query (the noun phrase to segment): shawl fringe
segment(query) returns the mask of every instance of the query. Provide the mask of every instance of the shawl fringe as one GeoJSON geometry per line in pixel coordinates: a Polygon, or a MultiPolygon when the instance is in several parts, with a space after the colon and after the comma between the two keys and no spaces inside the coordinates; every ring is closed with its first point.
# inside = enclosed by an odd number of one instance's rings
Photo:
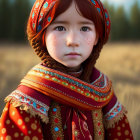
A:
{"type": "Polygon", "coordinates": [[[120,113],[118,113],[115,117],[110,120],[108,120],[104,119],[104,126],[106,129],[113,128],[114,128],[116,123],[117,125],[119,121],[122,120],[125,115],[126,113],[127,115],[127,109],[126,111],[125,107],[123,107],[120,113]]]}
{"type": "Polygon", "coordinates": [[[16,109],[18,106],[20,110],[23,110],[35,117],[36,116],[38,116],[43,122],[47,124],[49,122],[49,118],[44,115],[38,111],[36,111],[33,107],[29,106],[25,103],[23,103],[17,100],[12,97],[8,96],[9,97],[6,97],[4,101],[7,103],[8,102],[14,106],[16,109]]]}

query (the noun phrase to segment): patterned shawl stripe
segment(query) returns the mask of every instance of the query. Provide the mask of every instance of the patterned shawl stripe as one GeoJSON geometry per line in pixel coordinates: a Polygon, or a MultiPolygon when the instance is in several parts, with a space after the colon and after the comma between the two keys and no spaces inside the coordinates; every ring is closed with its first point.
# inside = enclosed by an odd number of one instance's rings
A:
{"type": "Polygon", "coordinates": [[[52,77],[52,80],[56,82],[64,85],[68,87],[72,85],[74,85],[75,86],[70,88],[72,89],[76,89],[73,87],[80,88],[82,91],[82,88],[85,92],[89,92],[93,94],[98,95],[103,97],[108,95],[111,92],[109,92],[112,86],[112,82],[110,81],[109,80],[106,75],[101,74],[98,80],[94,82],[91,84],[85,82],[77,78],[70,75],[68,75],[59,71],[49,68],[45,67],[41,65],[36,65],[36,66],[32,68],[32,70],[27,74],[36,75],[37,75],[41,77],[45,77],[45,79],[47,79],[51,80],[52,77]],[[61,82],[62,80],[62,84],[61,82]]]}
{"type": "MultiPolygon", "coordinates": [[[[104,97],[91,93],[87,93],[84,89],[83,91],[83,87],[79,87],[73,86],[73,84],[68,87],[69,83],[68,82],[66,83],[61,79],[57,79],[55,75],[59,73],[59,74],[61,77],[60,73],[62,72],[54,73],[53,77],[47,74],[42,74],[44,73],[40,72],[35,73],[34,70],[31,70],[24,78],[21,82],[21,85],[25,85],[35,89],[38,91],[43,92],[44,94],[53,98],[64,103],[75,104],[73,105],[80,104],[78,105],[87,109],[87,107],[91,110],[94,108],[100,108],[107,104],[109,102],[113,95],[113,90],[111,87],[109,93],[106,97],[104,97]],[[79,91],[81,92],[78,92],[79,91]]],[[[81,81],[69,75],[67,76],[73,80],[78,80],[81,81]]],[[[50,68],[49,70],[53,75],[53,70],[52,72],[50,68]]],[[[46,69],[48,69],[47,67],[46,69]]],[[[67,78],[66,76],[65,78],[67,78]]],[[[74,81],[76,82],[78,81],[74,81]]]]}

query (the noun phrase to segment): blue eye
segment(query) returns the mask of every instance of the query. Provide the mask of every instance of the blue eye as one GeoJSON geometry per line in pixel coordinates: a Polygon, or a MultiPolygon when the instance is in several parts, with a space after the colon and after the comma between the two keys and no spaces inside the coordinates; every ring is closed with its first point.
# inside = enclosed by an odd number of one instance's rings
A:
{"type": "Polygon", "coordinates": [[[90,28],[85,26],[81,28],[82,29],[80,30],[85,32],[90,30],[90,28]]]}
{"type": "Polygon", "coordinates": [[[64,31],[66,29],[62,26],[57,26],[56,28],[55,26],[55,30],[60,31],[64,31]]]}

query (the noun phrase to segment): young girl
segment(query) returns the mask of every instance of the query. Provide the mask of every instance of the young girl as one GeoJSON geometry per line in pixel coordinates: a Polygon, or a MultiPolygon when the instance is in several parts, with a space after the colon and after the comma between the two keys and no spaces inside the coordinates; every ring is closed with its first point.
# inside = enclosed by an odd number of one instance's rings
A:
{"type": "Polygon", "coordinates": [[[126,115],[125,109],[118,101],[113,90],[112,84],[108,77],[95,68],[95,64],[98,57],[103,46],[108,40],[110,29],[110,23],[109,16],[107,11],[99,0],[36,0],[30,15],[27,26],[27,34],[31,45],[39,57],[41,58],[42,62],[31,69],[23,79],[17,89],[10,94],[5,100],[7,103],[0,120],[0,136],[1,140],[20,140],[18,139],[27,140],[74,140],[133,140],[132,134],[126,115]]]}

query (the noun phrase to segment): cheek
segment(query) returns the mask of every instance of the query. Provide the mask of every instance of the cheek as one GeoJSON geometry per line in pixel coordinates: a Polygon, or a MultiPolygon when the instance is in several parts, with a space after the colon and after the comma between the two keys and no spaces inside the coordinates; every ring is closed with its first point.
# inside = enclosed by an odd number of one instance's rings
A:
{"type": "Polygon", "coordinates": [[[54,46],[58,43],[57,39],[57,36],[55,35],[49,35],[48,37],[47,35],[46,42],[47,47],[48,45],[51,46],[49,45],[54,46]]]}
{"type": "Polygon", "coordinates": [[[95,39],[96,37],[94,36],[97,36],[93,33],[89,33],[85,38],[86,44],[91,47],[92,45],[93,47],[95,43],[95,39]]]}
{"type": "Polygon", "coordinates": [[[94,46],[95,38],[93,35],[89,35],[91,36],[87,36],[85,39],[87,45],[90,46],[94,46]]]}
{"type": "Polygon", "coordinates": [[[85,38],[85,40],[88,46],[93,46],[93,39],[89,38],[85,38]]]}
{"type": "Polygon", "coordinates": [[[58,36],[59,35],[53,34],[50,34],[46,35],[46,46],[50,56],[54,59],[56,60],[56,58],[59,58],[61,54],[61,50],[60,52],[61,48],[61,45],[62,47],[61,41],[58,36]]]}

